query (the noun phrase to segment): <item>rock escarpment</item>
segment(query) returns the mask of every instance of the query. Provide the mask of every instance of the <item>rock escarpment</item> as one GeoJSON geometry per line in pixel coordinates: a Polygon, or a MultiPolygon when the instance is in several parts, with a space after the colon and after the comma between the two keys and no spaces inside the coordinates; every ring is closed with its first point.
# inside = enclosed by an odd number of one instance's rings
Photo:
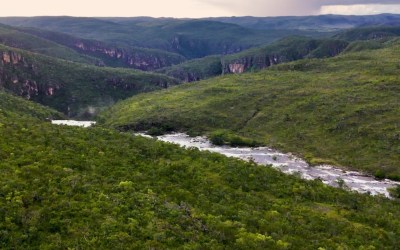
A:
{"type": "Polygon", "coordinates": [[[146,71],[150,71],[184,62],[185,58],[176,54],[155,50],[139,48],[124,48],[109,46],[103,43],[99,42],[84,40],[79,40],[73,45],[75,49],[91,56],[101,58],[103,61],[103,65],[123,67],[138,69],[146,71]]]}

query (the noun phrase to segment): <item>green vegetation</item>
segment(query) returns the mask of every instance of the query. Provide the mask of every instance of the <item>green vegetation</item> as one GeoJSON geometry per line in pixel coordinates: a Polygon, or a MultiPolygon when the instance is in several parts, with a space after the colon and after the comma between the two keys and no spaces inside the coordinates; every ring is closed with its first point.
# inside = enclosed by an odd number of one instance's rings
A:
{"type": "Polygon", "coordinates": [[[348,53],[329,59],[310,59],[279,65],[257,73],[225,76],[196,83],[186,84],[166,90],[137,96],[117,104],[102,114],[98,120],[109,126],[124,130],[130,129],[145,130],[155,127],[178,131],[188,131],[210,135],[217,130],[223,129],[232,134],[258,141],[282,150],[300,154],[312,163],[320,163],[327,162],[363,170],[381,177],[400,179],[400,136],[399,132],[400,116],[400,63],[400,40],[394,40],[385,44],[386,48],[377,50],[367,50],[355,53],[348,53]]]}
{"type": "MultiPolygon", "coordinates": [[[[0,110],[1,116],[0,123],[0,128],[5,125],[1,122],[8,121],[12,121],[13,119],[28,118],[33,118],[42,120],[47,119],[60,119],[65,117],[62,114],[56,111],[27,100],[25,100],[19,97],[14,96],[10,93],[5,92],[0,89],[0,110]]],[[[2,141],[7,142],[3,140],[3,138],[2,141]]]]}
{"type": "Polygon", "coordinates": [[[86,129],[52,125],[29,115],[44,118],[54,112],[24,100],[0,93],[0,235],[0,248],[11,249],[237,249],[395,249],[400,243],[400,214],[399,203],[385,198],[352,193],[327,186],[318,181],[306,181],[294,176],[287,176],[273,169],[193,149],[186,150],[176,146],[101,128],[86,129]]]}
{"type": "Polygon", "coordinates": [[[297,60],[305,58],[319,58],[332,57],[338,55],[348,46],[348,42],[334,39],[315,39],[304,37],[287,37],[271,44],[261,47],[253,48],[234,54],[223,56],[211,56],[193,60],[169,67],[158,70],[160,72],[187,82],[196,81],[220,75],[222,72],[227,73],[242,73],[240,72],[235,72],[233,65],[241,65],[244,71],[250,71],[262,69],[278,64],[297,60]]]}
{"type": "Polygon", "coordinates": [[[126,98],[138,93],[164,88],[177,83],[178,81],[163,75],[134,70],[109,68],[99,67],[62,60],[0,45],[0,69],[2,73],[0,76],[0,87],[7,89],[19,95],[40,103],[54,108],[70,116],[91,116],[96,113],[99,109],[112,104],[118,100],[126,98]]]}
{"type": "Polygon", "coordinates": [[[3,25],[0,25],[0,43],[11,47],[18,48],[45,55],[67,60],[72,61],[83,63],[95,64],[100,60],[83,55],[71,49],[54,42],[32,35],[23,31],[19,29],[3,25]]]}

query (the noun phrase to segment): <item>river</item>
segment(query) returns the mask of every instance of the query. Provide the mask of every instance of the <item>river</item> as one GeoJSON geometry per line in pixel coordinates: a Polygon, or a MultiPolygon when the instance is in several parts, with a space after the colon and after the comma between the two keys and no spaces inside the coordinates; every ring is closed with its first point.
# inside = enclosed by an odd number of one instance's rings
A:
{"type": "Polygon", "coordinates": [[[283,172],[289,174],[298,174],[303,178],[308,180],[319,179],[324,183],[331,186],[338,187],[339,183],[349,189],[362,193],[369,193],[372,195],[383,195],[390,198],[387,189],[400,185],[400,183],[386,179],[382,180],[378,180],[371,176],[355,171],[349,171],[336,167],[327,165],[315,166],[311,166],[305,161],[291,154],[286,154],[267,147],[259,147],[255,148],[245,147],[238,148],[226,146],[215,146],[205,137],[191,137],[182,133],[176,133],[156,137],[161,141],[173,143],[186,147],[194,147],[199,149],[219,153],[231,157],[239,158],[247,161],[252,160],[261,165],[270,165],[283,172]]]}
{"type": "MultiPolygon", "coordinates": [[[[304,160],[289,153],[283,153],[267,147],[256,147],[258,148],[242,147],[238,148],[226,146],[215,146],[205,137],[190,137],[183,133],[174,133],[156,137],[160,141],[172,143],[185,147],[194,147],[200,150],[219,153],[229,157],[233,157],[249,161],[251,160],[261,165],[269,165],[287,174],[297,174],[303,178],[309,180],[319,179],[325,184],[336,187],[342,186],[354,191],[362,193],[368,193],[372,195],[383,195],[390,198],[389,193],[387,189],[400,185],[400,183],[386,179],[382,180],[377,180],[372,176],[355,171],[349,171],[338,167],[327,165],[311,166],[304,160]]],[[[89,127],[95,124],[95,122],[89,121],[57,120],[53,120],[52,124],[74,126],[89,127]]],[[[152,137],[142,133],[137,133],[137,136],[152,137]]]]}

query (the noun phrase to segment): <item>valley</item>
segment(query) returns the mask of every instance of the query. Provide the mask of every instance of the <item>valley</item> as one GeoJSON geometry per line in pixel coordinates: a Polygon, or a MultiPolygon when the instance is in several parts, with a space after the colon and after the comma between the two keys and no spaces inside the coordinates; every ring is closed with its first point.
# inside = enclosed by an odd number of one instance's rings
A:
{"type": "Polygon", "coordinates": [[[360,16],[323,15],[319,16],[180,18],[40,16],[32,17],[0,17],[0,151],[0,249],[7,249],[366,249],[397,249],[400,243],[400,16],[394,14],[360,16]]]}

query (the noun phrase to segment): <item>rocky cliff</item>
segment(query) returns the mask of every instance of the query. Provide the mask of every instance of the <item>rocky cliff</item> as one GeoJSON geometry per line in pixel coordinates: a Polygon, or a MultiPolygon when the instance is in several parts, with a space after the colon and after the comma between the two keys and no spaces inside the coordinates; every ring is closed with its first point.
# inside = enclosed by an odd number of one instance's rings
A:
{"type": "Polygon", "coordinates": [[[91,56],[101,58],[105,65],[122,67],[126,67],[148,71],[152,71],[161,68],[166,67],[184,62],[185,58],[176,54],[155,50],[140,48],[123,48],[111,46],[97,41],[80,40],[74,43],[74,49],[75,49],[91,56]]]}

